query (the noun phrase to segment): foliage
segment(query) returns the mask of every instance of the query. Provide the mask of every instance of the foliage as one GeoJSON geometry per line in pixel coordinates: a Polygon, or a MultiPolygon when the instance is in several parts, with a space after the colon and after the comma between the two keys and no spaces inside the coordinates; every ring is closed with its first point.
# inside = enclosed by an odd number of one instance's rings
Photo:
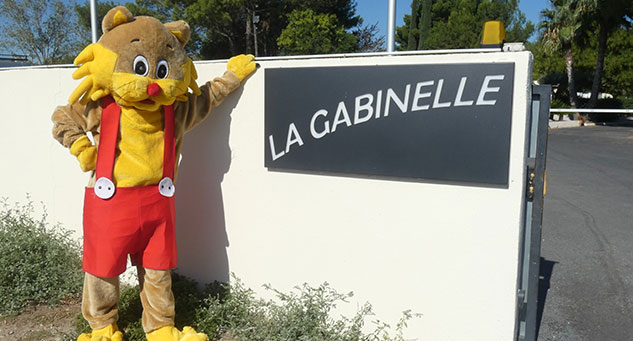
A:
{"type": "MultiPolygon", "coordinates": [[[[124,5],[136,16],[152,16],[163,22],[182,20],[186,21],[190,25],[191,31],[191,37],[185,48],[187,52],[194,57],[200,57],[201,49],[205,48],[205,43],[209,43],[211,39],[218,41],[224,41],[223,37],[217,36],[227,30],[233,18],[240,18],[240,14],[236,12],[243,5],[244,1],[178,0],[137,0],[134,2],[129,2],[124,5]],[[223,11],[223,7],[227,8],[223,11]]],[[[235,46],[225,47],[224,48],[231,51],[235,50],[235,46]]],[[[238,38],[242,33],[235,32],[238,38]]],[[[216,57],[214,54],[209,57],[216,57]]]]}
{"type": "Polygon", "coordinates": [[[238,340],[313,340],[318,341],[387,340],[403,340],[402,333],[408,320],[419,316],[406,311],[396,326],[394,336],[389,335],[389,325],[376,321],[374,330],[366,334],[362,331],[366,318],[373,315],[371,305],[364,304],[352,318],[342,316],[336,321],[331,315],[338,304],[347,303],[352,293],[342,294],[331,288],[327,282],[317,287],[312,287],[306,284],[296,287],[290,293],[285,293],[266,285],[265,288],[275,294],[276,300],[256,299],[252,290],[245,288],[241,281],[235,279],[224,297],[209,295],[205,300],[205,306],[197,313],[197,323],[202,329],[216,337],[229,334],[238,340]]]}
{"type": "Polygon", "coordinates": [[[282,55],[317,54],[322,53],[326,54],[333,53],[353,52],[357,45],[357,37],[350,33],[346,32],[344,28],[338,24],[335,14],[318,14],[309,8],[301,11],[295,10],[289,14],[289,24],[282,32],[278,39],[279,53],[282,55]]]}
{"type": "MultiPolygon", "coordinates": [[[[626,96],[630,97],[633,92],[633,61],[630,57],[633,52],[633,30],[629,28],[621,28],[613,33],[608,43],[608,53],[605,59],[605,72],[602,82],[602,90],[619,98],[625,108],[627,101],[626,96]]],[[[556,91],[552,96],[569,107],[568,88],[568,82],[566,71],[564,54],[562,51],[546,52],[541,41],[527,44],[528,49],[534,54],[533,79],[542,84],[552,84],[556,91]]],[[[586,45],[581,48],[575,44],[573,49],[574,71],[575,86],[578,92],[587,93],[591,91],[598,47],[597,32],[589,32],[587,36],[586,45]]],[[[579,106],[586,105],[587,101],[578,100],[579,106]]],[[[597,108],[601,107],[602,103],[598,102],[597,108]]]]}
{"type": "Polygon", "coordinates": [[[385,50],[385,36],[378,36],[378,23],[375,23],[371,25],[364,25],[359,29],[353,32],[358,39],[358,47],[357,45],[358,52],[379,52],[385,50]]]}
{"type": "Polygon", "coordinates": [[[633,28],[621,28],[612,34],[608,42],[608,53],[605,62],[605,75],[602,84],[604,90],[615,95],[633,97],[633,57],[633,28]]]}
{"type": "MultiPolygon", "coordinates": [[[[420,13],[420,21],[417,27],[418,29],[418,44],[417,48],[421,50],[422,49],[428,49],[427,41],[430,34],[432,23],[432,0],[423,0],[423,1],[419,9],[420,13]]],[[[412,37],[409,41],[411,42],[412,37]]],[[[411,49],[413,46],[410,46],[411,49]]]]}
{"type": "Polygon", "coordinates": [[[78,51],[79,36],[73,25],[67,25],[74,20],[70,7],[60,0],[31,1],[27,0],[1,0],[0,5],[0,47],[9,51],[22,53],[28,55],[31,62],[37,64],[48,64],[67,63],[71,62],[78,51]]]}
{"type": "Polygon", "coordinates": [[[534,26],[519,9],[517,0],[504,1],[490,0],[413,0],[412,5],[412,13],[404,16],[405,25],[396,28],[396,41],[398,50],[437,49],[472,48],[479,46],[484,21],[491,20],[500,20],[506,25],[506,41],[526,41],[534,30],[534,26]]]}
{"type": "Polygon", "coordinates": [[[601,89],[605,60],[608,49],[608,37],[615,31],[623,27],[631,27],[633,16],[633,2],[629,0],[582,0],[590,10],[588,13],[595,24],[598,32],[598,48],[595,66],[595,70],[591,90],[591,97],[587,107],[592,108],[596,107],[599,92],[601,89]]]}
{"type": "Polygon", "coordinates": [[[567,77],[568,94],[570,105],[574,108],[578,106],[577,90],[574,75],[574,58],[573,47],[581,41],[580,37],[584,34],[581,30],[583,19],[586,15],[587,8],[583,2],[575,0],[550,0],[552,7],[542,11],[541,15],[544,20],[539,24],[542,31],[541,42],[544,49],[547,53],[552,53],[560,51],[564,52],[565,66],[567,77]]]}
{"type": "MultiPolygon", "coordinates": [[[[381,49],[384,42],[378,35],[378,31],[375,25],[363,26],[361,18],[355,13],[356,5],[355,0],[137,0],[124,4],[136,15],[144,15],[153,16],[162,21],[185,20],[190,25],[192,36],[186,47],[188,53],[195,58],[204,59],[214,59],[225,58],[242,53],[271,56],[278,55],[280,47],[278,41],[283,31],[287,31],[286,36],[291,35],[298,29],[296,20],[291,24],[290,14],[295,12],[304,13],[310,9],[317,16],[328,16],[327,21],[336,23],[336,27],[322,30],[323,38],[313,32],[309,44],[297,44],[309,46],[310,53],[321,53],[364,51],[375,51],[381,49]],[[342,45],[332,49],[332,31],[337,36],[343,37],[342,45]],[[351,45],[353,36],[357,37],[355,43],[351,45]],[[325,45],[317,45],[321,41],[325,45]]],[[[76,6],[81,26],[87,31],[89,27],[89,4],[86,0],[82,5],[76,6]]],[[[113,2],[108,1],[103,5],[99,4],[98,12],[99,18],[103,17],[113,2]]],[[[283,47],[288,52],[288,46],[283,47]]]]}
{"type": "Polygon", "coordinates": [[[621,97],[619,98],[622,103],[622,107],[626,109],[633,109],[633,97],[621,97]]]}
{"type": "MultiPolygon", "coordinates": [[[[450,6],[455,6],[448,16],[446,21],[435,19],[433,23],[427,39],[427,45],[432,48],[437,49],[464,48],[474,48],[479,46],[481,33],[483,25],[483,20],[480,20],[477,15],[477,2],[469,0],[457,0],[450,2],[450,6]]],[[[433,7],[449,4],[450,1],[438,1],[433,7]]]]}
{"type": "MultiPolygon", "coordinates": [[[[179,329],[186,325],[192,325],[197,331],[207,333],[211,339],[219,339],[223,337],[236,340],[312,340],[316,341],[391,340],[404,340],[402,334],[408,320],[418,316],[408,311],[404,312],[402,318],[393,329],[394,335],[390,335],[391,327],[377,320],[372,331],[366,334],[361,330],[367,318],[372,315],[371,306],[367,303],[351,318],[343,317],[337,320],[331,317],[333,309],[340,303],[346,303],[352,294],[339,294],[326,283],[315,288],[305,284],[288,293],[284,293],[268,286],[264,287],[276,295],[276,300],[265,300],[256,298],[253,291],[245,287],[239,279],[233,278],[232,285],[216,283],[207,286],[202,292],[198,291],[195,282],[172,272],[173,282],[172,287],[176,303],[176,325],[179,329]]],[[[126,339],[130,341],[140,341],[145,339],[140,320],[142,308],[139,297],[139,287],[125,288],[121,295],[119,327],[124,330],[126,339]]],[[[87,323],[81,322],[77,324],[78,333],[89,331],[87,323]]]]}
{"type": "Polygon", "coordinates": [[[16,204],[11,208],[7,203],[7,199],[1,199],[0,204],[0,277],[0,314],[16,314],[21,312],[30,304],[41,303],[56,304],[62,300],[78,294],[82,287],[83,273],[81,269],[81,259],[79,245],[69,238],[69,233],[58,226],[48,226],[45,212],[40,219],[33,218],[34,208],[31,201],[24,205],[16,204]]]}
{"type": "MultiPolygon", "coordinates": [[[[630,42],[631,16],[633,16],[633,2],[620,0],[609,1],[599,0],[551,0],[553,7],[542,12],[545,19],[541,25],[542,30],[540,38],[544,48],[552,54],[562,50],[566,53],[562,56],[566,61],[566,69],[571,89],[577,84],[578,91],[590,92],[590,101],[581,101],[585,107],[593,108],[597,106],[599,91],[625,95],[631,93],[631,85],[630,61],[624,56],[630,55],[632,46],[630,42]]],[[[571,90],[568,94],[573,97],[575,91],[571,90]]],[[[570,102],[576,100],[570,97],[570,102]]]]}
{"type": "Polygon", "coordinates": [[[499,1],[482,1],[478,8],[478,15],[482,21],[479,27],[483,27],[483,22],[490,20],[498,20],[504,23],[506,31],[506,42],[526,42],[535,31],[534,23],[527,20],[525,15],[519,8],[519,0],[499,1]]]}
{"type": "MultiPolygon", "coordinates": [[[[76,4],[74,8],[77,15],[78,24],[81,29],[81,36],[83,45],[91,44],[91,25],[90,2],[86,2],[83,4],[76,4]]],[[[101,24],[102,20],[110,9],[117,6],[118,3],[111,1],[97,1],[97,37],[99,37],[103,34],[101,24]]]]}

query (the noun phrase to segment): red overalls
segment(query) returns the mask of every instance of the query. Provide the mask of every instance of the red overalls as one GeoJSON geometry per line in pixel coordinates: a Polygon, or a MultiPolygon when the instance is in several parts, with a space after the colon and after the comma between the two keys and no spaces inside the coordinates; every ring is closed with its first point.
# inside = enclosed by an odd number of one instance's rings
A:
{"type": "Polygon", "coordinates": [[[99,277],[113,277],[125,272],[128,253],[133,264],[156,270],[168,270],[177,266],[175,231],[174,185],[172,180],[174,176],[175,155],[174,118],[173,106],[164,106],[164,145],[163,178],[158,185],[131,187],[115,187],[112,178],[119,127],[121,110],[111,96],[102,99],[101,129],[96,168],[96,182],[94,188],[87,187],[85,191],[84,206],[84,222],[83,267],[84,271],[99,277]]]}

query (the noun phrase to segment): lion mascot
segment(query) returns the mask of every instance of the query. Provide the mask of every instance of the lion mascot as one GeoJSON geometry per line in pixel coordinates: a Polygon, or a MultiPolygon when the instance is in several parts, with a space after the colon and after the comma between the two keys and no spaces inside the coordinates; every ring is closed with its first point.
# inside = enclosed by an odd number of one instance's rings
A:
{"type": "Polygon", "coordinates": [[[174,199],[179,157],[184,134],[206,118],[213,107],[217,105],[257,68],[252,55],[242,55],[231,58],[223,75],[199,87],[196,82],[197,75],[193,62],[187,57],[184,47],[190,36],[189,26],[183,20],[164,24],[151,17],[135,17],[122,5],[109,10],[102,23],[103,34],[99,41],[86,47],[73,62],[80,67],[72,74],[74,79],[84,79],[68,99],[70,104],[56,108],[52,117],[54,137],[78,159],[81,170],[93,172],[84,196],[83,221],[83,269],[85,273],[82,306],[82,313],[93,331],[79,336],[80,341],[122,340],[122,333],[117,329],[119,294],[119,275],[125,271],[128,254],[133,265],[137,266],[143,307],[142,324],[148,341],[184,340],[189,341],[208,340],[207,336],[187,326],[181,331],[174,327],[175,304],[171,286],[170,272],[177,264],[174,199]]]}

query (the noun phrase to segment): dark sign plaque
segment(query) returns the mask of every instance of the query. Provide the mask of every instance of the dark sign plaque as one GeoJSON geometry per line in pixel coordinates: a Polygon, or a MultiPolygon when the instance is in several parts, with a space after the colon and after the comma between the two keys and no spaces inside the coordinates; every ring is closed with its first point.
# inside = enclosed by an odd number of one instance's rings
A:
{"type": "Polygon", "coordinates": [[[291,68],[265,69],[265,166],[272,170],[300,170],[304,171],[465,182],[508,186],[514,67],[514,63],[446,64],[291,68]]]}

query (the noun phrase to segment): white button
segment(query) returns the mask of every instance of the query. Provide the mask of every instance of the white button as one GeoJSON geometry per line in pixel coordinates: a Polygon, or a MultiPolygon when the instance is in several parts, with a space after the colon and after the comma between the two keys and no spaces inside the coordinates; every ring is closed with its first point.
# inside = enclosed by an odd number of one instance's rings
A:
{"type": "Polygon", "coordinates": [[[175,192],[175,187],[172,180],[168,177],[165,177],[160,181],[158,185],[160,194],[166,197],[170,197],[174,196],[175,192]]]}
{"type": "Polygon", "coordinates": [[[109,179],[105,177],[100,177],[96,182],[94,187],[94,191],[97,197],[101,198],[102,199],[108,199],[112,197],[114,195],[115,191],[115,187],[113,182],[109,179]]]}

